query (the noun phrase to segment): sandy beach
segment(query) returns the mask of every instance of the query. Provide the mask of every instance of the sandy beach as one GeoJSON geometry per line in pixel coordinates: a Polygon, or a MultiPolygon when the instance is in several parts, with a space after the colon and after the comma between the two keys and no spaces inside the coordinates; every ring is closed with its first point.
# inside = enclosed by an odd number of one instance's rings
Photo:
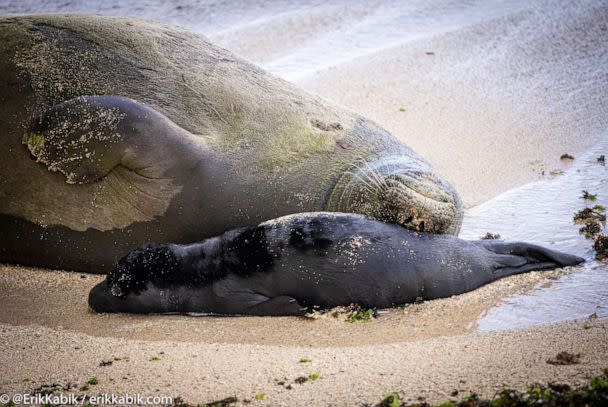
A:
{"type": "MultiPolygon", "coordinates": [[[[0,1],[0,13],[63,12],[92,12],[162,20],[199,32],[220,45],[307,90],[368,116],[426,158],[460,193],[467,209],[490,202],[502,193],[534,181],[549,181],[550,171],[567,171],[573,164],[559,158],[566,152],[577,158],[608,137],[608,2],[541,1],[531,5],[522,1],[476,3],[438,0],[423,4],[391,2],[246,2],[240,3],[135,1],[128,5],[112,0],[98,6],[79,2],[0,1]]],[[[352,324],[345,321],[346,311],[336,310],[315,318],[294,318],[96,315],[87,308],[87,291],[104,277],[0,264],[0,393],[29,393],[43,385],[56,384],[78,394],[133,393],[179,397],[194,405],[235,396],[239,405],[340,406],[378,403],[386,391],[398,391],[406,401],[424,397],[429,403],[459,398],[471,391],[488,398],[504,387],[523,389],[531,383],[561,382],[577,385],[608,367],[608,320],[604,316],[608,300],[602,292],[593,298],[599,317],[541,325],[518,330],[479,332],[478,320],[515,294],[528,295],[581,271],[575,268],[525,274],[504,279],[463,295],[381,312],[377,319],[352,324]],[[562,351],[581,354],[580,364],[557,366],[545,362],[562,351]],[[295,379],[315,374],[320,378],[298,384],[295,379]],[[93,376],[100,383],[78,390],[93,376]]],[[[557,242],[591,260],[587,244],[571,225],[574,235],[557,242]]],[[[551,230],[543,219],[541,244],[558,240],[560,230],[551,230]]],[[[600,199],[608,200],[605,176],[598,174],[600,199]]],[[[537,227],[532,223],[511,226],[514,237],[519,229],[537,227]]],[[[594,269],[608,273],[606,263],[591,262],[594,269]]]]}

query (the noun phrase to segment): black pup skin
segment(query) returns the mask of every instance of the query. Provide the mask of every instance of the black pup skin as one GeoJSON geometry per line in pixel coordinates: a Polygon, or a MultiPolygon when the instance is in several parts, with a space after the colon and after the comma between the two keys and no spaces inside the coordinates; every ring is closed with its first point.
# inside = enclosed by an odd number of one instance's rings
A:
{"type": "Polygon", "coordinates": [[[92,288],[89,297],[89,305],[95,312],[161,313],[205,313],[239,315],[301,315],[314,307],[326,308],[354,303],[371,308],[384,308],[416,301],[448,297],[470,291],[503,277],[535,270],[543,270],[576,265],[583,262],[582,258],[528,243],[490,240],[467,241],[451,236],[414,232],[393,224],[371,220],[359,215],[322,212],[291,215],[266,222],[254,227],[232,230],[220,236],[187,245],[168,244],[143,246],[125,256],[103,282],[92,288]]]}

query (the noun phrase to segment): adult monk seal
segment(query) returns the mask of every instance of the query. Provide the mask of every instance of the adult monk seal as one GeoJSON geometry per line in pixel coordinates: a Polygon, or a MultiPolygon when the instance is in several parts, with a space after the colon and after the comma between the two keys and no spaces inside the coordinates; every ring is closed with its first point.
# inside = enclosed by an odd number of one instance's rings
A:
{"type": "Polygon", "coordinates": [[[359,215],[330,213],[309,213],[288,216],[262,223],[258,226],[233,230],[222,235],[189,245],[170,244],[145,246],[126,255],[103,282],[92,288],[89,297],[89,307],[98,312],[164,313],[204,312],[221,314],[298,315],[315,306],[324,308],[357,303],[365,307],[384,308],[421,299],[435,299],[463,293],[503,277],[523,272],[575,265],[582,262],[582,258],[526,243],[485,240],[467,241],[451,236],[415,232],[396,225],[367,219],[359,215]]]}
{"type": "Polygon", "coordinates": [[[0,168],[0,261],[101,273],[108,272],[122,254],[148,241],[190,242],[287,214],[320,210],[358,213],[418,230],[456,234],[460,226],[462,210],[458,196],[451,186],[432,171],[428,163],[371,121],[299,89],[213,45],[194,33],[158,23],[123,18],[82,15],[33,15],[0,17],[0,168]]]}

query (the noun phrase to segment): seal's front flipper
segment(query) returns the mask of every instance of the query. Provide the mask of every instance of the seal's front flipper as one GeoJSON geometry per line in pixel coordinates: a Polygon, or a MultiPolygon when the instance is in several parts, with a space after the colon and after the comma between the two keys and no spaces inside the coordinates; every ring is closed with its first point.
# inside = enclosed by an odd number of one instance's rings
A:
{"type": "Polygon", "coordinates": [[[544,270],[576,265],[585,262],[583,258],[543,247],[542,246],[519,242],[485,241],[478,242],[486,249],[495,254],[492,259],[495,263],[495,267],[506,275],[515,274],[536,270],[544,270]]]}
{"type": "Polygon", "coordinates": [[[46,164],[49,170],[58,171],[65,175],[67,184],[83,184],[96,181],[104,177],[117,166],[121,165],[147,178],[161,178],[165,170],[176,161],[174,156],[180,154],[179,162],[187,162],[188,158],[196,158],[196,153],[191,157],[186,152],[193,150],[180,147],[191,147],[192,139],[190,134],[150,107],[127,98],[111,96],[82,96],[61,103],[52,107],[23,135],[22,143],[26,145],[37,161],[46,164]]]}
{"type": "Polygon", "coordinates": [[[277,296],[255,305],[249,307],[245,313],[249,315],[268,316],[302,316],[307,312],[307,308],[301,306],[294,298],[287,296],[277,296]]]}

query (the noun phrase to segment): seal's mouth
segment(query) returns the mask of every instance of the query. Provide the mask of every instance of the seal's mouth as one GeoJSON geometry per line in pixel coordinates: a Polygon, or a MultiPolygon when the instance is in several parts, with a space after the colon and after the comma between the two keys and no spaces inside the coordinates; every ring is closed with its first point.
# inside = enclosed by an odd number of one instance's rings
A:
{"type": "Polygon", "coordinates": [[[400,156],[390,158],[384,158],[375,162],[361,164],[355,171],[347,172],[339,179],[330,196],[327,206],[328,211],[358,213],[374,219],[397,224],[413,230],[437,233],[458,234],[462,221],[462,207],[460,199],[454,189],[446,182],[433,173],[425,162],[411,162],[400,156]]]}

